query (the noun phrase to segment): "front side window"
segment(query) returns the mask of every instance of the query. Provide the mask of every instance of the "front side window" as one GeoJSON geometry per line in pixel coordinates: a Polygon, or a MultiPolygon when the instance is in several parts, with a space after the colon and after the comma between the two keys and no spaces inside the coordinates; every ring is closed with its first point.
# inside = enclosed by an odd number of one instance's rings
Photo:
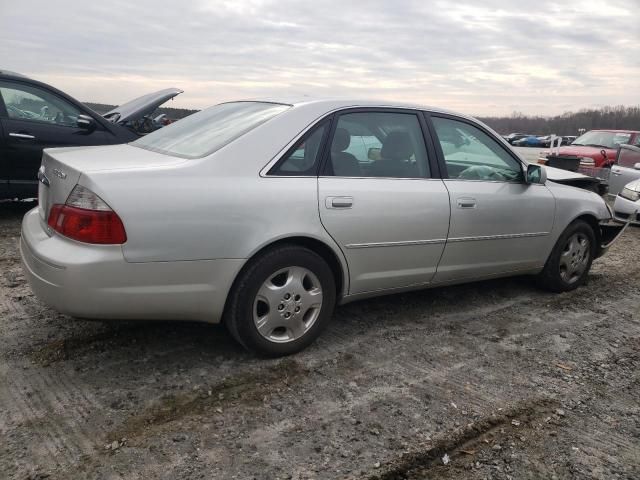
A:
{"type": "Polygon", "coordinates": [[[324,135],[328,127],[328,123],[325,123],[317,127],[308,134],[297,144],[293,148],[288,155],[280,161],[276,167],[269,172],[270,175],[301,176],[316,176],[318,164],[321,153],[321,146],[324,135]]]}
{"type": "Polygon", "coordinates": [[[330,160],[327,164],[327,175],[354,177],[417,178],[428,178],[430,174],[428,159],[422,131],[416,114],[371,112],[344,113],[339,118],[330,146],[330,160]]]}
{"type": "Polygon", "coordinates": [[[619,166],[634,169],[636,164],[640,162],[640,148],[632,146],[625,146],[620,149],[616,162],[619,166]]]}
{"type": "Polygon", "coordinates": [[[131,143],[131,145],[161,153],[189,158],[199,158],[210,154],[290,108],[289,105],[261,102],[233,102],[214,106],[191,115],[174,123],[153,132],[131,143]]]}
{"type": "Polygon", "coordinates": [[[78,115],[82,113],[70,103],[47,91],[33,86],[7,82],[0,84],[0,93],[5,104],[8,117],[12,119],[25,120],[71,127],[76,127],[78,115]]]}
{"type": "Polygon", "coordinates": [[[521,181],[523,177],[521,164],[516,160],[495,140],[478,128],[464,122],[438,117],[432,117],[433,124],[443,153],[449,178],[465,180],[521,181]]]}

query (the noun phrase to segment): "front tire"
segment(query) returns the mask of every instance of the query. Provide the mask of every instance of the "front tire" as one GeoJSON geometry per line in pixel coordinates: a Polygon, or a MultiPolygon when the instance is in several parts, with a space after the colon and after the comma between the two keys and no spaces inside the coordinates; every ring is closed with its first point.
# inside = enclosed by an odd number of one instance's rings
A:
{"type": "Polygon", "coordinates": [[[559,238],[546,263],[544,269],[538,276],[538,285],[545,289],[555,292],[564,292],[573,290],[585,283],[596,251],[596,237],[592,227],[586,221],[578,220],[570,224],[559,238]]]}
{"type": "Polygon", "coordinates": [[[252,260],[238,278],[231,293],[224,321],[233,337],[246,348],[263,356],[274,357],[293,354],[307,347],[317,338],[332,316],[336,298],[335,280],[332,271],[323,258],[309,249],[293,245],[285,245],[273,249],[252,260]]]}

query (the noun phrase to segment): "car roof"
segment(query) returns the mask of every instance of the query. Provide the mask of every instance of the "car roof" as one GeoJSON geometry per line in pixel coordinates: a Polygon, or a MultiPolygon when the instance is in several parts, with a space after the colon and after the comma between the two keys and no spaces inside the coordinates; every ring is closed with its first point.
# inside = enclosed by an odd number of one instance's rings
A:
{"type": "Polygon", "coordinates": [[[0,70],[0,76],[16,77],[21,78],[29,78],[24,75],[19,73],[10,71],[8,70],[0,70]]]}
{"type": "Polygon", "coordinates": [[[259,98],[244,100],[249,101],[277,103],[299,107],[313,105],[317,107],[324,108],[327,112],[337,110],[348,108],[359,108],[374,107],[397,108],[421,110],[454,115],[471,119],[473,118],[467,115],[437,107],[414,103],[409,103],[378,99],[352,99],[330,98],[296,97],[274,97],[270,98],[259,98]]]}

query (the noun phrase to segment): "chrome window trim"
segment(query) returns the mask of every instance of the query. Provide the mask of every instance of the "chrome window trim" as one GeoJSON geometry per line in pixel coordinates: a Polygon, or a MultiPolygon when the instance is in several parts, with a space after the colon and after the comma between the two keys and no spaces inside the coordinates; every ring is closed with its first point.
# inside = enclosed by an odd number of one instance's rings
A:
{"type": "MultiPolygon", "coordinates": [[[[418,116],[426,110],[422,107],[410,106],[399,106],[379,104],[380,105],[354,105],[338,107],[322,114],[306,126],[272,158],[267,163],[259,172],[259,176],[265,178],[273,177],[278,178],[284,177],[289,178],[310,178],[306,176],[284,176],[268,175],[269,170],[277,163],[286,152],[312,128],[332,115],[342,113],[340,112],[356,109],[385,109],[406,110],[408,114],[414,114],[418,116]]],[[[373,178],[371,177],[338,177],[332,176],[326,178],[373,178]]],[[[443,111],[433,110],[429,111],[435,113],[448,114],[443,111]]],[[[375,177],[378,178],[387,178],[385,177],[375,177]]],[[[426,146],[426,137],[425,139],[425,148],[426,146]]],[[[438,181],[442,178],[436,178],[438,181]]]]}

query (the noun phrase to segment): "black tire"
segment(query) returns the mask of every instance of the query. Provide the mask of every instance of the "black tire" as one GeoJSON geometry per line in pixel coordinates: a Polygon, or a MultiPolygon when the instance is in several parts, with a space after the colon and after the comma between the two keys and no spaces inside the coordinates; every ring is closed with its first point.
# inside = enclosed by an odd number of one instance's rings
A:
{"type": "Polygon", "coordinates": [[[541,288],[555,292],[564,292],[573,290],[585,283],[597,249],[596,236],[591,226],[583,220],[576,220],[567,227],[556,243],[547,261],[543,270],[537,277],[537,283],[541,288]],[[571,240],[576,238],[588,241],[589,245],[576,252],[570,251],[569,244],[571,240]],[[581,266],[574,272],[571,268],[567,269],[566,264],[576,261],[576,267],[581,266]],[[580,253],[584,250],[584,256],[580,253]]]}
{"type": "Polygon", "coordinates": [[[332,270],[321,256],[306,248],[294,245],[282,245],[266,252],[250,262],[237,278],[231,291],[225,312],[224,321],[231,335],[245,348],[262,356],[275,357],[288,355],[301,351],[312,343],[326,326],[332,316],[336,300],[336,285],[332,270]],[[258,294],[268,281],[272,287],[282,275],[287,276],[290,270],[307,271],[310,275],[302,274],[304,280],[298,285],[303,285],[305,280],[310,282],[310,291],[316,292],[320,288],[321,298],[320,307],[307,308],[301,303],[294,302],[294,297],[300,298],[293,289],[288,300],[283,300],[289,289],[286,285],[277,287],[285,290],[274,294],[281,298],[277,306],[262,301],[258,294]],[[257,310],[264,309],[268,307],[264,315],[269,316],[273,313],[278,321],[286,325],[294,320],[302,322],[304,334],[296,338],[296,332],[285,327],[276,327],[270,334],[266,333],[270,327],[266,326],[263,334],[259,330],[254,315],[261,317],[257,310]],[[312,320],[304,321],[308,312],[312,320]],[[290,319],[284,319],[287,313],[290,319]],[[280,306],[284,306],[281,313],[280,306]]]}

